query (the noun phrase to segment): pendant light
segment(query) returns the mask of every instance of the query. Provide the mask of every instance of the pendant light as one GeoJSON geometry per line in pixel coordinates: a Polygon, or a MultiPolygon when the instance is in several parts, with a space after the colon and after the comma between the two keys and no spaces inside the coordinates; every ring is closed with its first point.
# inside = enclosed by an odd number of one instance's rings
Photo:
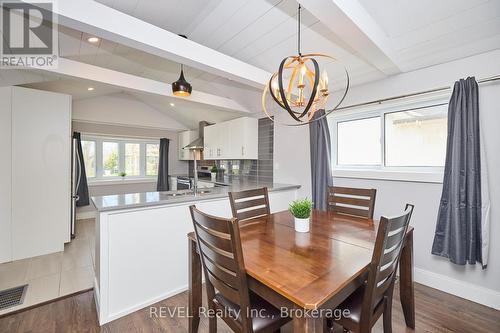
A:
{"type": "MultiPolygon", "coordinates": [[[[190,83],[186,81],[183,71],[183,64],[181,64],[181,69],[180,76],[178,80],[172,83],[172,91],[175,96],[185,97],[190,96],[192,91],[192,87],[190,83]]],[[[179,36],[187,39],[188,38],[184,35],[179,35],[179,36]]]]}
{"type": "Polygon", "coordinates": [[[301,32],[300,28],[301,18],[301,7],[299,3],[298,12],[298,40],[297,55],[284,58],[281,62],[278,71],[272,75],[262,94],[262,107],[264,112],[270,119],[274,121],[274,117],[269,114],[266,107],[268,93],[274,102],[282,109],[286,110],[295,123],[291,124],[283,124],[289,126],[296,126],[305,125],[325,117],[336,109],[344,100],[349,88],[349,76],[346,68],[343,67],[346,77],[347,83],[345,91],[336,106],[331,110],[325,112],[325,114],[319,117],[314,117],[315,113],[320,109],[325,107],[330,95],[329,84],[329,79],[326,70],[321,71],[318,61],[321,59],[333,63],[338,61],[331,56],[317,53],[301,54],[301,32]],[[285,83],[285,77],[289,79],[285,83]]]}

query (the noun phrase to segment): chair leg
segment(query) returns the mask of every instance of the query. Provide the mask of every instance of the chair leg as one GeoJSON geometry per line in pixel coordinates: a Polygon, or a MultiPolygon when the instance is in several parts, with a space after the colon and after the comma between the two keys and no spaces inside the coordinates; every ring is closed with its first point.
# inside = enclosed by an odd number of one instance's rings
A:
{"type": "Polygon", "coordinates": [[[392,298],[388,298],[386,297],[384,308],[383,317],[383,329],[384,333],[392,333],[392,298]]]}
{"type": "Polygon", "coordinates": [[[217,317],[210,317],[209,320],[209,333],[217,333],[217,317]]]}

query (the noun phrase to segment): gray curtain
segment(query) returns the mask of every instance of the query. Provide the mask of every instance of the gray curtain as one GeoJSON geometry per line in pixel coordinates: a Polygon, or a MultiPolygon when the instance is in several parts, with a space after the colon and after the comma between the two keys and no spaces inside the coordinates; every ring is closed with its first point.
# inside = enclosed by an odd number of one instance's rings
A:
{"type": "Polygon", "coordinates": [[[76,206],[80,207],[90,205],[88,185],[87,180],[84,160],[82,147],[81,140],[81,134],[78,132],[74,132],[73,137],[76,141],[76,151],[73,153],[76,154],[76,162],[77,160],[76,166],[74,172],[77,173],[77,178],[81,179],[76,189],[76,194],[78,198],[76,202],[76,206]]]}
{"type": "Polygon", "coordinates": [[[158,174],[157,187],[157,191],[168,191],[169,189],[168,163],[169,147],[169,139],[165,138],[160,139],[159,159],[158,174]]]}
{"type": "Polygon", "coordinates": [[[472,264],[482,262],[481,231],[481,180],[479,116],[478,85],[473,77],[455,83],[448,110],[448,132],[446,158],[443,186],[434,240],[432,248],[432,254],[446,257],[452,262],[459,265],[472,264]]]}
{"type": "MultiPolygon", "coordinates": [[[[332,186],[331,159],[331,147],[330,136],[327,118],[325,117],[309,124],[310,136],[311,177],[312,185],[312,200],[316,209],[321,210],[327,210],[327,196],[328,186],[332,186]]],[[[322,116],[325,114],[325,110],[318,110],[313,118],[315,119],[322,116]]]]}

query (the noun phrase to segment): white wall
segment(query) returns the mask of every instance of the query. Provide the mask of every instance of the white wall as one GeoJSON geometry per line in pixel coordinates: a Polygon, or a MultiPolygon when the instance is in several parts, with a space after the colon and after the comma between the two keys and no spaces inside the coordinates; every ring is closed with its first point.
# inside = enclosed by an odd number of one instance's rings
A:
{"type": "Polygon", "coordinates": [[[311,180],[310,157],[310,142],[308,126],[303,126],[293,127],[280,124],[280,120],[289,115],[284,112],[279,114],[275,115],[274,134],[274,160],[273,181],[277,183],[300,184],[301,186],[297,193],[299,198],[307,197],[311,198],[311,180]]]}
{"type": "Polygon", "coordinates": [[[145,104],[134,97],[124,93],[119,93],[86,99],[78,100],[73,103],[73,120],[75,121],[119,125],[126,125],[136,127],[156,128],[166,130],[183,130],[187,128],[166,114],[145,104]]]}
{"type": "MultiPolygon", "coordinates": [[[[500,309],[500,262],[496,256],[500,251],[500,172],[499,174],[500,160],[498,149],[500,142],[500,132],[498,128],[500,121],[500,82],[480,86],[480,110],[490,178],[491,212],[491,241],[489,267],[484,271],[478,266],[457,266],[440,257],[430,255],[442,186],[440,184],[359,179],[335,178],[334,183],[338,185],[357,187],[372,187],[378,189],[375,216],[397,214],[402,210],[406,202],[414,203],[417,208],[411,222],[415,227],[414,251],[415,255],[415,281],[500,309]]],[[[404,94],[448,86],[458,79],[473,76],[479,79],[500,74],[500,50],[452,62],[398,75],[382,80],[354,87],[350,90],[345,105],[355,104],[404,94]]],[[[275,177],[290,182],[297,182],[310,188],[309,153],[309,131],[302,128],[289,128],[281,130],[277,125],[275,135],[275,177]]]]}

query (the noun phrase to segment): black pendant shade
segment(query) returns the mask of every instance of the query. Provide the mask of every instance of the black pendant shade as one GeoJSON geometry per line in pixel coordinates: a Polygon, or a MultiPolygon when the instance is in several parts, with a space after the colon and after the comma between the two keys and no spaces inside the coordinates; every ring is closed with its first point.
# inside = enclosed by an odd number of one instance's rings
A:
{"type": "MultiPolygon", "coordinates": [[[[190,96],[192,91],[192,87],[190,83],[186,81],[186,80],[183,73],[183,66],[181,63],[181,71],[180,76],[178,80],[172,83],[172,90],[173,94],[177,96],[184,97],[190,96]]],[[[177,36],[187,39],[187,36],[180,34],[177,36]]]]}
{"type": "Polygon", "coordinates": [[[179,96],[190,96],[190,95],[192,91],[192,87],[190,83],[186,81],[185,77],[184,76],[182,68],[181,71],[180,76],[178,80],[172,83],[172,91],[174,95],[179,96]]]}

